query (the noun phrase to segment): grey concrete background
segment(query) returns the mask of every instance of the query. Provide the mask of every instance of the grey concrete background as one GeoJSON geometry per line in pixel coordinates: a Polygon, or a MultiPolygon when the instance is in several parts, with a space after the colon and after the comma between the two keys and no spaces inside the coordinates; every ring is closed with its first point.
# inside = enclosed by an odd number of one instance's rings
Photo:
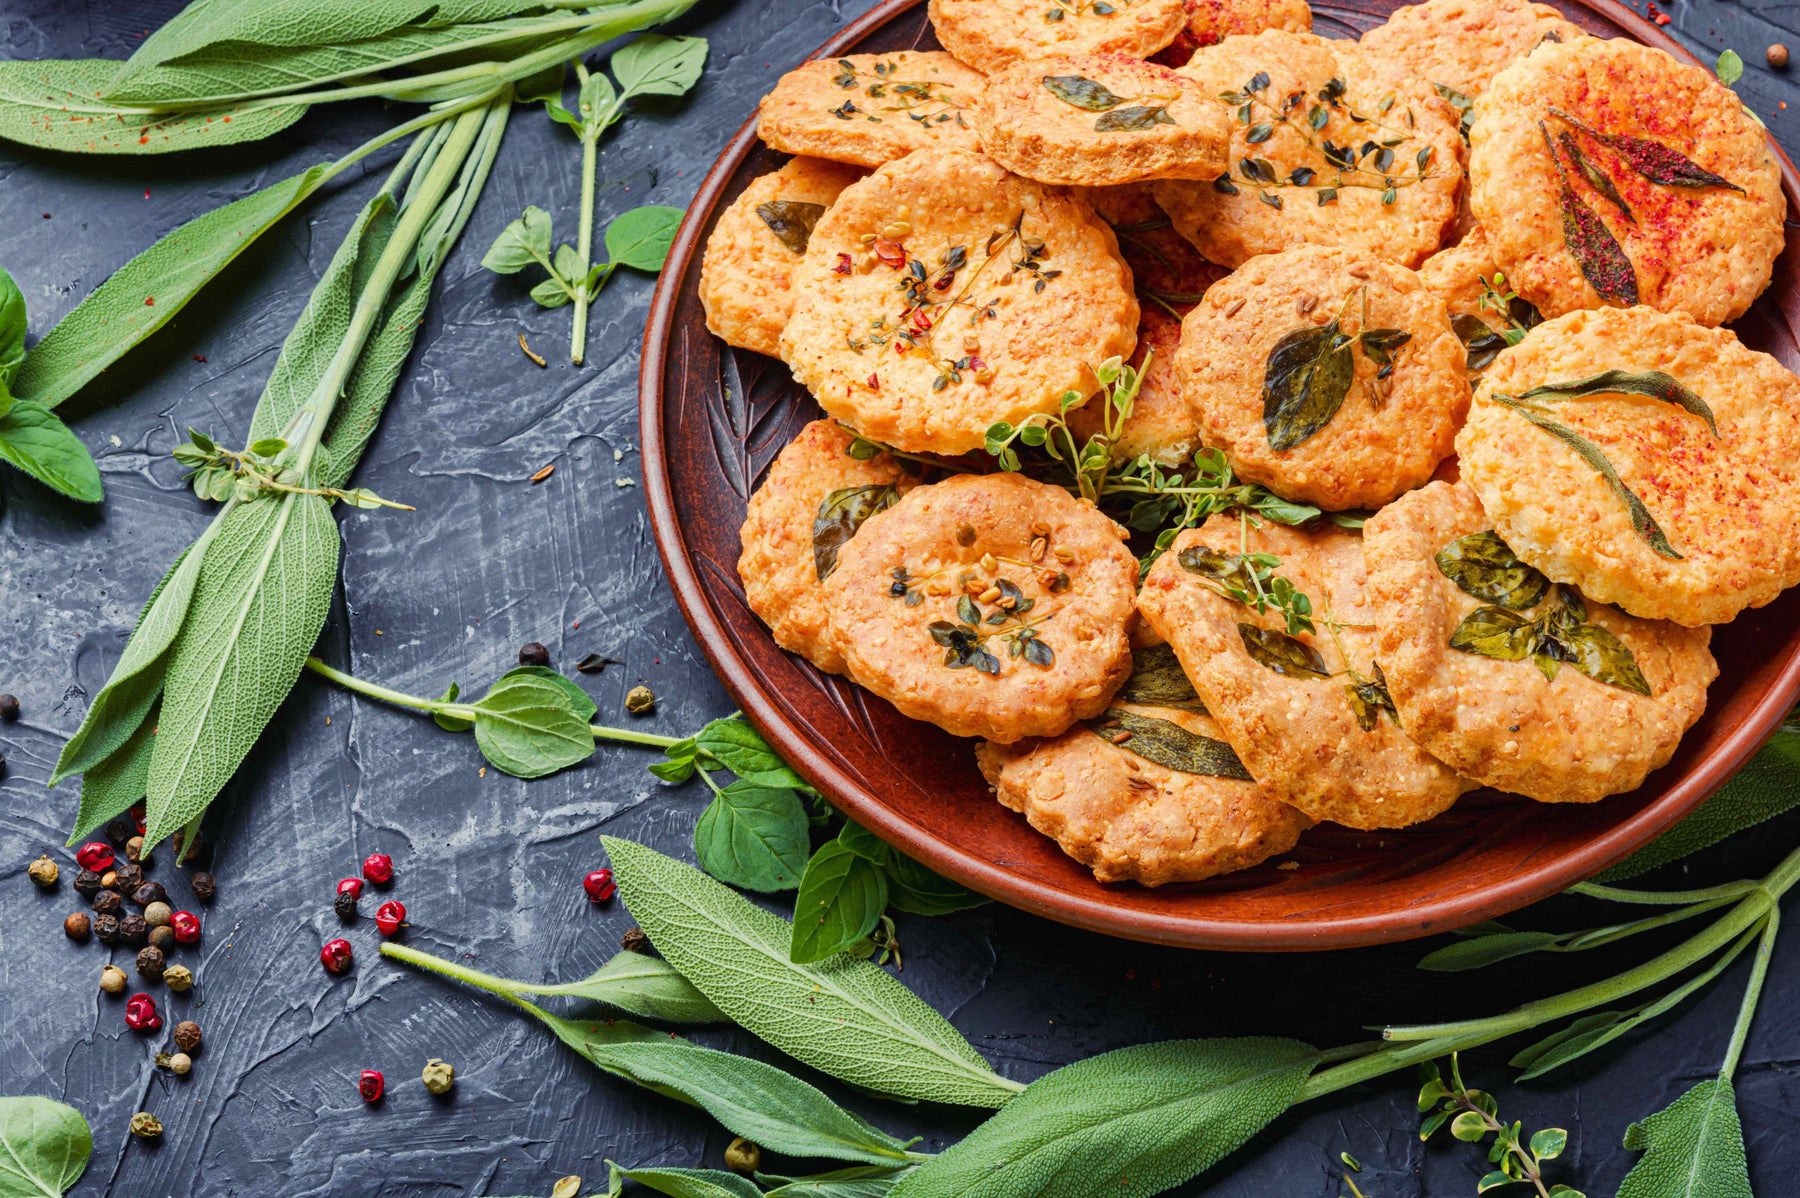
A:
{"type": "MultiPolygon", "coordinates": [[[[76,1193],[92,1195],[460,1195],[542,1193],[563,1173],[603,1176],[601,1161],[717,1167],[727,1138],[701,1114],[603,1076],[499,1003],[379,961],[372,921],[347,933],[361,956],[349,977],[324,975],[315,953],[340,928],[330,909],[334,883],[376,848],[394,854],[414,945],[514,977],[574,979],[606,959],[632,921],[620,905],[590,906],[579,877],[598,864],[601,829],[684,855],[704,793],[659,785],[643,771],[652,753],[603,747],[589,765],[530,785],[487,772],[469,741],[305,677],[210,818],[221,888],[199,950],[181,953],[200,980],[165,1013],[199,1020],[208,1040],[183,1081],[151,1065],[161,1041],[132,1034],[95,985],[108,950],[61,936],[73,892],[39,895],[23,876],[30,858],[60,845],[76,805],[75,785],[43,790],[55,753],[105,678],[153,581],[208,517],[167,454],[189,426],[239,438],[283,337],[371,184],[351,178],[272,234],[166,331],[64,410],[102,464],[109,496],[103,510],[77,510],[10,471],[0,471],[0,689],[21,696],[25,718],[0,732],[0,1092],[54,1095],[78,1107],[94,1126],[96,1155],[76,1193]],[[455,1097],[430,1101],[416,1077],[432,1055],[457,1065],[455,1097]],[[355,1074],[367,1066],[386,1071],[391,1096],[375,1110],[357,1100],[355,1074]],[[156,1111],[168,1130],[158,1146],[131,1141],[125,1124],[138,1109],[156,1111]]],[[[358,481],[419,511],[344,514],[343,587],[321,651],[356,674],[419,693],[487,684],[528,640],[543,640],[564,670],[589,651],[626,659],[583,682],[609,718],[639,680],[665,697],[649,727],[680,734],[730,709],[667,592],[637,489],[634,379],[651,281],[620,272],[596,306],[587,368],[567,365],[568,313],[535,309],[522,282],[481,271],[480,252],[528,202],[548,207],[568,236],[579,190],[577,144],[539,113],[519,112],[477,216],[441,280],[428,323],[358,481]],[[513,344],[520,329],[552,363],[540,373],[513,344]]],[[[1192,953],[1114,942],[993,907],[941,920],[901,919],[906,983],[947,1014],[1004,1073],[1024,1080],[1091,1053],[1156,1038],[1258,1032],[1343,1044],[1378,1021],[1483,1013],[1619,967],[1644,950],[1525,961],[1454,980],[1417,973],[1421,945],[1294,957],[1192,953]]],[[[315,114],[269,142],[175,159],[85,160],[0,148],[0,261],[24,288],[37,336],[153,237],[194,214],[359,143],[392,120],[373,104],[315,114]]],[[[686,203],[714,154],[779,74],[865,8],[865,0],[703,3],[681,26],[712,39],[709,70],[690,99],[643,107],[605,142],[601,215],[644,202],[686,203]]],[[[1742,961],[1719,984],[1657,1025],[1542,1083],[1510,1087],[1503,1052],[1477,1053],[1467,1070],[1528,1127],[1567,1126],[1572,1144],[1555,1178],[1609,1196],[1635,1157],[1619,1147],[1623,1128],[1717,1069],[1747,969],[1742,961]]],[[[1336,1198],[1340,1150],[1360,1157],[1369,1198],[1472,1194],[1486,1160],[1465,1147],[1418,1143],[1410,1078],[1396,1077],[1296,1110],[1184,1195],[1336,1198]]],[[[1799,944],[1780,948],[1737,1084],[1758,1193],[1786,1195],[1800,1169],[1799,944]]],[[[123,57],[178,4],[11,0],[0,4],[0,57],[123,57]]],[[[1800,89],[1762,66],[1762,48],[1796,23],[1791,4],[1676,0],[1673,28],[1707,60],[1732,45],[1751,67],[1739,90],[1780,136],[1794,138],[1800,89]]],[[[1688,882],[1762,872],[1800,832],[1792,817],[1672,871],[1688,882]]],[[[883,1104],[827,1087],[884,1127],[942,1146],[974,1126],[972,1112],[883,1104]]],[[[1557,900],[1520,921],[1575,927],[1613,915],[1581,900],[1557,900]]],[[[745,1033],[715,1029],[702,1042],[778,1059],[745,1033]]],[[[159,873],[185,906],[186,884],[165,864],[159,873]]]]}

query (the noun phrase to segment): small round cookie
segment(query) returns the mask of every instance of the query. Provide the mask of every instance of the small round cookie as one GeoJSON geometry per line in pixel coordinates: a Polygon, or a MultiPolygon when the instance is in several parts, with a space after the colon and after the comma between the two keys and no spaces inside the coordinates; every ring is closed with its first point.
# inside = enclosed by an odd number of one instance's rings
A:
{"type": "Polygon", "coordinates": [[[1182,0],[930,0],[928,13],[937,38],[952,55],[979,71],[990,74],[1020,61],[1060,54],[1120,54],[1142,59],[1171,43],[1185,22],[1182,0]]]}
{"type": "Polygon", "coordinates": [[[914,718],[930,721],[956,735],[983,737],[1006,745],[1029,736],[1054,736],[1101,711],[1132,668],[1128,633],[1138,570],[1118,525],[1061,489],[1013,474],[961,475],[913,489],[894,506],[870,519],[839,554],[837,568],[824,584],[834,647],[844,657],[848,676],[914,718]]]}
{"type": "Polygon", "coordinates": [[[1123,257],[1130,269],[1140,300],[1147,299],[1167,311],[1184,314],[1212,284],[1230,272],[1202,258],[1192,244],[1174,230],[1172,222],[1155,201],[1150,183],[1075,189],[1115,231],[1123,257]]]}
{"type": "Polygon", "coordinates": [[[1450,451],[1470,401],[1465,352],[1437,295],[1426,288],[1415,271],[1350,250],[1308,246],[1256,258],[1214,286],[1183,321],[1178,365],[1181,384],[1204,442],[1223,451],[1239,474],[1288,498],[1333,510],[1375,507],[1426,481],[1450,451]]]}
{"type": "Polygon", "coordinates": [[[1470,155],[1471,204],[1516,289],[1547,316],[1609,304],[1686,312],[1705,325],[1719,325],[1741,316],[1770,282],[1773,261],[1781,251],[1786,208],[1777,161],[1762,128],[1746,113],[1737,95],[1700,67],[1681,63],[1665,52],[1622,39],[1585,38],[1570,43],[1545,45],[1500,72],[1476,104],[1470,155]]]}
{"type": "MultiPolygon", "coordinates": [[[[1147,303],[1142,310],[1136,351],[1130,362],[1143,373],[1131,410],[1116,430],[1110,449],[1113,462],[1126,463],[1146,454],[1162,466],[1175,467],[1187,462],[1198,447],[1197,421],[1177,378],[1176,358],[1181,336],[1181,322],[1155,305],[1147,303]],[[1144,358],[1149,355],[1149,367],[1143,370],[1144,358]]],[[[1078,442],[1107,431],[1108,406],[1102,394],[1068,413],[1066,419],[1078,442]]]]}
{"type": "Polygon", "coordinates": [[[1567,44],[1588,35],[1553,8],[1526,0],[1429,0],[1396,9],[1385,23],[1364,33],[1359,40],[1364,50],[1399,76],[1415,78],[1456,91],[1472,100],[1480,95],[1497,72],[1546,41],[1567,44]]]}
{"type": "Polygon", "coordinates": [[[1182,66],[1201,48],[1218,44],[1228,36],[1251,35],[1271,28],[1303,33],[1311,31],[1312,15],[1306,0],[1185,0],[1186,23],[1174,41],[1155,56],[1155,60],[1171,66],[1182,66]]]}
{"type": "Polygon", "coordinates": [[[1045,183],[1074,186],[1115,186],[1155,179],[1213,179],[1225,170],[1230,126],[1224,107],[1186,78],[1165,67],[1118,55],[1063,55],[1016,64],[990,76],[973,118],[983,151],[1015,173],[1045,183]]]}
{"type": "Polygon", "coordinates": [[[1471,376],[1486,368],[1508,341],[1509,332],[1519,338],[1542,320],[1532,304],[1513,294],[1484,229],[1476,223],[1459,242],[1432,255],[1419,267],[1419,279],[1445,303],[1452,327],[1467,350],[1467,366],[1471,376]]]}
{"type": "Polygon", "coordinates": [[[1256,528],[1236,514],[1215,516],[1200,529],[1183,531],[1151,568],[1139,596],[1139,610],[1169,642],[1205,705],[1244,764],[1272,795],[1312,817],[1360,829],[1401,827],[1431,818],[1450,806],[1471,785],[1411,741],[1396,722],[1375,659],[1376,606],[1367,592],[1361,540],[1355,533],[1329,524],[1315,529],[1286,528],[1266,521],[1256,528]],[[1242,552],[1272,555],[1280,561],[1273,572],[1309,597],[1319,631],[1289,636],[1275,608],[1261,613],[1221,592],[1248,583],[1242,552]],[[1325,624],[1328,618],[1341,622],[1334,636],[1325,624]]]}
{"type": "Polygon", "coordinates": [[[1035,829],[1058,842],[1063,851],[1090,868],[1101,883],[1132,881],[1151,886],[1199,880],[1247,868],[1292,847],[1312,821],[1296,809],[1272,798],[1248,774],[1209,716],[1190,711],[1121,703],[1056,738],[1003,746],[984,741],[976,750],[977,763],[1003,805],[1024,815],[1035,829]]]}
{"type": "Polygon", "coordinates": [[[731,345],[776,357],[779,335],[792,308],[791,278],[804,255],[812,228],[844,188],[864,174],[860,169],[816,158],[796,157],[778,170],[756,178],[720,216],[706,244],[698,287],[709,330],[731,345]]]}
{"type": "Polygon", "coordinates": [[[1132,352],[1139,312],[1115,237],[1085,202],[1012,174],[983,156],[959,151],[929,150],[890,163],[848,188],[815,227],[806,259],[795,275],[796,304],[780,339],[782,357],[827,412],[872,438],[906,451],[957,454],[979,448],[990,425],[1058,411],[1065,391],[1087,397],[1100,387],[1091,365],[1132,352]]]}
{"type": "Polygon", "coordinates": [[[1649,772],[1665,764],[1705,707],[1707,687],[1719,671],[1708,648],[1711,630],[1637,619],[1606,606],[1586,603],[1518,560],[1494,533],[1472,489],[1438,481],[1399,499],[1369,519],[1364,530],[1364,549],[1379,630],[1379,659],[1401,722],[1413,740],[1459,773],[1489,786],[1546,802],[1590,802],[1638,787],[1649,772]],[[1543,644],[1542,665],[1530,651],[1533,641],[1543,644]]]}
{"type": "Polygon", "coordinates": [[[853,438],[829,419],[809,422],[780,453],[749,502],[742,530],[738,570],[749,608],[770,627],[776,643],[831,673],[843,672],[844,664],[829,637],[824,582],[836,568],[839,552],[869,517],[891,506],[916,483],[886,452],[860,461],[847,453],[853,438]]]}
{"type": "Polygon", "coordinates": [[[862,54],[811,61],[785,74],[759,104],[758,135],[768,145],[777,150],[873,167],[926,147],[978,149],[970,113],[984,85],[983,76],[944,52],[915,50],[876,55],[862,54]]]}
{"type": "Polygon", "coordinates": [[[1558,582],[1572,583],[1588,597],[1647,619],[1666,619],[1690,627],[1729,621],[1746,608],[1763,606],[1800,579],[1800,382],[1769,355],[1747,349],[1729,330],[1705,328],[1686,315],[1639,308],[1578,311],[1540,325],[1518,345],[1502,352],[1479,383],[1467,422],[1456,440],[1461,476],[1475,491],[1502,538],[1525,560],[1558,582]],[[1600,470],[1602,461],[1617,473],[1616,486],[1600,470]]]}
{"type": "Polygon", "coordinates": [[[1176,226],[1207,259],[1235,268],[1254,256],[1305,244],[1341,246],[1414,267],[1438,247],[1455,218],[1465,150],[1455,111],[1423,81],[1388,81],[1354,43],[1271,29],[1253,36],[1236,36],[1197,52],[1180,73],[1194,79],[1233,119],[1228,174],[1211,183],[1158,181],[1153,192],[1176,226]]]}

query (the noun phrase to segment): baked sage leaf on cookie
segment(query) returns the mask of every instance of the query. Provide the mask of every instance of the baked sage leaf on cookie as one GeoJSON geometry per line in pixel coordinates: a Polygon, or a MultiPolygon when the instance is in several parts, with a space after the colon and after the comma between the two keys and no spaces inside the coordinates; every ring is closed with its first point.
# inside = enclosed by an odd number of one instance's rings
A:
{"type": "Polygon", "coordinates": [[[1291,677],[1324,679],[1330,677],[1330,672],[1321,656],[1315,648],[1278,629],[1269,629],[1241,622],[1237,626],[1243,645],[1253,660],[1275,673],[1291,677]]]}
{"type": "Polygon", "coordinates": [[[1565,243],[1587,282],[1602,299],[1616,301],[1626,306],[1635,306],[1639,301],[1638,281],[1631,261],[1603,221],[1580,197],[1569,182],[1568,174],[1542,120],[1537,123],[1559,180],[1559,198],[1565,243]]]}
{"type": "Polygon", "coordinates": [[[1385,676],[1379,664],[1374,664],[1372,678],[1346,684],[1346,697],[1360,729],[1365,732],[1373,732],[1383,711],[1398,726],[1399,721],[1396,707],[1386,685],[1385,676]]]}
{"type": "Polygon", "coordinates": [[[1519,394],[1518,400],[1583,398],[1606,394],[1632,394],[1655,399],[1675,405],[1701,418],[1716,439],[1720,436],[1713,411],[1705,400],[1672,376],[1660,370],[1632,371],[1611,369],[1577,380],[1541,384],[1519,394]]]}
{"type": "Polygon", "coordinates": [[[1688,188],[1721,187],[1742,193],[1744,189],[1713,172],[1707,170],[1680,153],[1654,140],[1627,135],[1604,133],[1562,109],[1551,105],[1549,112],[1559,119],[1573,125],[1619,154],[1633,170],[1652,182],[1660,185],[1688,188]]]}
{"type": "Polygon", "coordinates": [[[1165,644],[1133,650],[1132,657],[1133,664],[1132,673],[1115,697],[1120,702],[1167,707],[1203,714],[1209,714],[1171,647],[1165,644]]]}
{"type": "Polygon", "coordinates": [[[1126,97],[1119,96],[1097,81],[1078,75],[1046,76],[1042,78],[1043,86],[1059,99],[1073,106],[1095,112],[1105,112],[1126,102],[1126,97]]]}
{"type": "Polygon", "coordinates": [[[898,489],[892,484],[873,485],[833,490],[819,503],[813,527],[813,550],[817,579],[823,583],[835,569],[839,551],[855,534],[869,517],[892,506],[898,500],[898,489]]]}
{"type": "Polygon", "coordinates": [[[1109,708],[1103,715],[1086,723],[1086,727],[1107,741],[1172,770],[1195,775],[1254,781],[1252,776],[1227,742],[1194,733],[1172,722],[1117,708],[1109,708]]]}
{"type": "Polygon", "coordinates": [[[1630,650],[1608,630],[1588,621],[1585,601],[1570,588],[1559,588],[1560,601],[1535,619],[1503,607],[1483,606],[1467,614],[1449,639],[1450,648],[1500,661],[1518,661],[1530,657],[1546,678],[1553,681],[1563,663],[1596,681],[1647,696],[1653,694],[1630,650]]]}
{"type": "Polygon", "coordinates": [[[1134,105],[1107,112],[1096,120],[1094,130],[1102,132],[1131,131],[1141,131],[1159,124],[1177,125],[1164,106],[1156,105],[1134,105]]]}
{"type": "Polygon", "coordinates": [[[1443,575],[1472,597],[1516,611],[1524,611],[1536,606],[1548,592],[1550,583],[1546,576],[1518,558],[1496,531],[1487,530],[1455,539],[1435,555],[1435,563],[1443,575]]]}
{"type": "Polygon", "coordinates": [[[807,249],[813,229],[826,210],[826,205],[801,201],[785,200],[774,200],[757,205],[755,212],[774,235],[788,249],[797,255],[803,255],[807,249]]]}
{"type": "Polygon", "coordinates": [[[1614,205],[1629,223],[1636,224],[1636,218],[1610,178],[1580,149],[1572,134],[1565,130],[1558,133],[1557,141],[1564,154],[1576,167],[1586,181],[1604,198],[1614,205]]]}
{"type": "Polygon", "coordinates": [[[1342,338],[1340,322],[1334,319],[1325,325],[1297,330],[1280,338],[1267,359],[1263,389],[1263,415],[1269,446],[1279,452],[1295,447],[1326,426],[1342,406],[1354,377],[1353,345],[1342,338]]]}
{"type": "Polygon", "coordinates": [[[1467,350],[1466,369],[1472,374],[1483,370],[1493,362],[1500,352],[1510,344],[1504,334],[1495,330],[1479,317],[1468,313],[1452,315],[1451,321],[1453,329],[1467,350]]]}

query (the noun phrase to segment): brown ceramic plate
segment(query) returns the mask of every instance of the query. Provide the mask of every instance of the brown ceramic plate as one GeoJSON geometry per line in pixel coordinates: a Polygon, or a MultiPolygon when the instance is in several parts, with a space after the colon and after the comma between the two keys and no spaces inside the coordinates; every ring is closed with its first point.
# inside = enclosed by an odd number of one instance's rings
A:
{"type": "MultiPolygon", "coordinates": [[[[1800,693],[1800,590],[1715,631],[1714,647],[1721,669],[1707,712],[1669,763],[1636,792],[1587,806],[1549,806],[1477,792],[1434,821],[1399,831],[1363,833],[1324,824],[1282,860],[1206,883],[1155,888],[1103,884],[993,798],[974,766],[971,743],[897,714],[887,703],[780,650],[746,605],[735,567],[745,503],[774,456],[818,410],[780,362],[726,346],[707,332],[696,290],[701,252],[715,215],[753,179],[785,160],[757,142],[752,114],[704,180],[674,243],[655,296],[641,368],[640,407],[647,498],[655,536],[684,614],[728,689],[769,742],[844,812],[906,853],[974,890],[1044,917],[1115,935],[1176,945],[1247,950],[1298,950],[1350,947],[1449,930],[1519,908],[1593,875],[1668,828],[1708,796],[1758,748],[1800,693]]],[[[1800,260],[1792,243],[1776,265],[1773,286],[1735,328],[1744,341],[1800,369],[1800,260]]],[[[886,0],[813,55],[936,47],[921,0],[886,0]]],[[[1671,37],[1613,0],[1561,0],[1568,17],[1603,37],[1630,37],[1694,61],[1671,37]]],[[[1354,0],[1349,6],[1314,4],[1316,32],[1348,38],[1386,18],[1394,0],[1354,0]]],[[[1790,206],[1800,210],[1800,178],[1778,147],[1790,206]]]]}

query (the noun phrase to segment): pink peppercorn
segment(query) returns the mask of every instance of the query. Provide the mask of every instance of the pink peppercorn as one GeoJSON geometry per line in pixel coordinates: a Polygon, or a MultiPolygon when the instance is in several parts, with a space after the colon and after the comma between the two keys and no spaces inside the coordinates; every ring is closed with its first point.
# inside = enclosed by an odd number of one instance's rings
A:
{"type": "Polygon", "coordinates": [[[353,902],[360,898],[364,886],[362,878],[350,877],[343,879],[338,883],[336,893],[340,895],[349,894],[353,902]]]}
{"type": "Polygon", "coordinates": [[[583,886],[590,901],[596,903],[606,902],[613,897],[617,890],[612,871],[608,868],[600,868],[589,873],[584,877],[583,886]]]}
{"type": "Polygon", "coordinates": [[[384,885],[392,881],[394,869],[391,857],[384,853],[375,853],[369,855],[362,864],[362,875],[370,882],[378,886],[384,885]]]}
{"type": "Polygon", "coordinates": [[[379,1102],[384,1094],[385,1080],[382,1072],[372,1069],[361,1070],[358,1084],[359,1094],[365,1103],[373,1104],[379,1102]]]}
{"type": "Polygon", "coordinates": [[[102,873],[113,866],[117,857],[111,846],[101,841],[94,841],[83,844],[76,854],[76,858],[81,868],[98,873],[102,873]]]}
{"type": "Polygon", "coordinates": [[[155,1001],[151,995],[141,992],[132,996],[127,1000],[124,1017],[127,1026],[134,1030],[156,1030],[162,1026],[162,1020],[157,1010],[155,1001]]]}
{"type": "Polygon", "coordinates": [[[353,951],[349,941],[342,939],[332,939],[323,944],[320,951],[320,962],[329,973],[342,974],[350,968],[353,962],[353,951]]]}
{"type": "Polygon", "coordinates": [[[398,901],[390,900],[380,905],[375,916],[377,927],[383,936],[394,936],[405,923],[407,913],[404,904],[398,901]]]}
{"type": "Polygon", "coordinates": [[[170,918],[170,928],[177,942],[186,945],[197,943],[201,936],[201,925],[197,916],[190,912],[184,910],[174,912],[170,918]]]}

